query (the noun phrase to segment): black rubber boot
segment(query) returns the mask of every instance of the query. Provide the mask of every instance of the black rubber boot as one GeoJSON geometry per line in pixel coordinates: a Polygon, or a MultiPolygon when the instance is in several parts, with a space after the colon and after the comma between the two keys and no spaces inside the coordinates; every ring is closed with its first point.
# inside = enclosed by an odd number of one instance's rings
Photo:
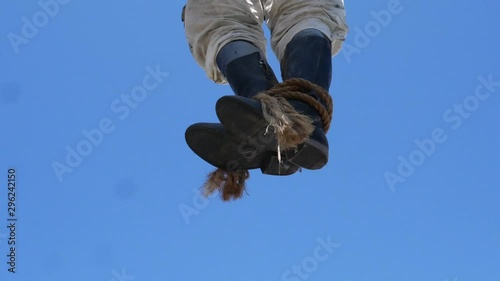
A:
{"type": "MultiPolygon", "coordinates": [[[[260,168],[264,174],[279,175],[289,175],[295,173],[300,167],[286,161],[286,154],[283,155],[280,162],[276,150],[266,150],[267,147],[273,147],[274,135],[265,131],[266,124],[264,119],[252,119],[256,112],[237,111],[239,115],[245,116],[244,120],[251,123],[243,124],[231,118],[235,108],[230,108],[223,111],[229,114],[222,124],[200,123],[190,126],[186,131],[186,141],[192,150],[203,159],[214,166],[231,170],[241,169],[246,170],[260,168]],[[242,129],[248,128],[245,134],[236,135],[232,133],[235,128],[242,129]]],[[[222,48],[217,57],[217,65],[227,80],[233,91],[238,96],[231,96],[246,104],[251,104],[250,109],[254,107],[260,108],[260,103],[250,98],[271,88],[278,83],[274,73],[263,57],[258,49],[249,43],[242,41],[235,41],[222,48]]]]}
{"type": "MultiPolygon", "coordinates": [[[[294,78],[301,78],[313,83],[321,87],[328,93],[332,77],[331,41],[322,33],[317,30],[312,29],[308,29],[297,34],[286,47],[285,54],[281,61],[281,71],[283,80],[294,78]]],[[[318,169],[327,164],[329,147],[322,120],[319,113],[312,107],[308,104],[293,100],[289,100],[290,104],[299,112],[312,118],[314,121],[315,130],[310,137],[304,144],[300,145],[297,152],[291,157],[290,161],[308,169],[318,169]]],[[[315,91],[307,93],[314,97],[321,103],[326,106],[315,91]]]]}
{"type": "MultiPolygon", "coordinates": [[[[281,62],[281,69],[283,80],[294,78],[301,78],[318,85],[327,91],[330,86],[332,73],[331,52],[331,41],[319,31],[312,29],[308,29],[297,34],[288,44],[281,62]]],[[[219,119],[224,126],[234,134],[244,139],[249,138],[257,138],[264,134],[271,139],[266,145],[266,150],[276,150],[277,144],[273,132],[268,131],[268,125],[263,115],[261,104],[255,100],[241,97],[226,96],[219,99],[216,106],[216,111],[219,119]]],[[[323,127],[323,123],[317,111],[307,104],[293,100],[288,101],[298,112],[313,118],[315,129],[307,141],[294,150],[284,151],[285,159],[306,169],[321,169],[328,161],[328,142],[323,127]]],[[[307,93],[320,101],[314,91],[307,93]]]]}

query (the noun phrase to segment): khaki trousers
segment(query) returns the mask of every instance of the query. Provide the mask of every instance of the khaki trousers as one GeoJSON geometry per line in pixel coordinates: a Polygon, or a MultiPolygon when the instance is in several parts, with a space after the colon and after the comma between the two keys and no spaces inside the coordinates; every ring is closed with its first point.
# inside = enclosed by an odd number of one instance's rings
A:
{"type": "Polygon", "coordinates": [[[216,63],[216,57],[220,49],[232,41],[239,40],[244,40],[252,43],[260,49],[262,53],[266,55],[266,41],[261,24],[266,23],[271,32],[271,46],[279,61],[281,61],[287,45],[297,33],[305,29],[313,28],[323,32],[332,42],[332,55],[336,55],[340,50],[347,33],[348,27],[345,21],[345,12],[343,0],[188,0],[184,15],[186,35],[191,52],[197,62],[206,72],[208,77],[217,83],[227,83],[216,63]]]}

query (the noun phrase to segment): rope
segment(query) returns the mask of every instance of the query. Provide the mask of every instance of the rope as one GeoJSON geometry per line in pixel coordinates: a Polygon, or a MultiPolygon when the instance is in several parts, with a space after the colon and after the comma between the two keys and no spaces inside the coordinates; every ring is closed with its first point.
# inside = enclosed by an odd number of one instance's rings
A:
{"type": "Polygon", "coordinates": [[[320,86],[301,78],[292,78],[279,83],[272,88],[264,92],[265,94],[276,97],[282,97],[286,99],[291,99],[303,102],[311,106],[319,113],[322,120],[325,133],[329,130],[333,114],[333,100],[327,91],[320,86]],[[310,95],[306,94],[307,93],[313,91],[317,93],[322,103],[320,102],[310,95]]]}
{"type": "Polygon", "coordinates": [[[246,187],[245,184],[250,175],[248,170],[231,170],[219,168],[209,174],[205,183],[203,187],[204,189],[203,193],[206,198],[216,191],[219,191],[220,194],[224,202],[225,201],[235,200],[242,197],[246,187]]]}

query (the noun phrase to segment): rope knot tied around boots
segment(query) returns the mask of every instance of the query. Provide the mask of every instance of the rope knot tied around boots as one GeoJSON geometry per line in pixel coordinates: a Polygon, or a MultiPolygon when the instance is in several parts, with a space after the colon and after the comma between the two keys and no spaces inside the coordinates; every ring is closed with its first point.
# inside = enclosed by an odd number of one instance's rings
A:
{"type": "Polygon", "coordinates": [[[287,100],[296,100],[304,103],[315,109],[321,117],[325,134],[329,129],[333,113],[333,100],[327,91],[320,86],[301,78],[292,78],[278,84],[272,88],[255,96],[254,99],[259,100],[262,105],[264,117],[271,127],[273,127],[276,135],[278,144],[281,149],[292,149],[307,140],[314,130],[313,120],[308,116],[296,111],[287,100]],[[310,94],[316,92],[321,102],[310,94]]]}
{"type": "MultiPolygon", "coordinates": [[[[300,144],[306,141],[315,129],[311,118],[296,111],[287,100],[296,100],[307,104],[316,110],[321,117],[325,134],[329,129],[333,113],[333,100],[327,91],[321,87],[304,79],[298,78],[292,78],[276,85],[272,88],[257,95],[253,98],[261,102],[264,117],[268,123],[268,128],[272,127],[276,136],[278,145],[277,150],[279,160],[281,161],[281,149],[294,149],[300,144]],[[312,91],[317,94],[321,102],[311,95],[312,91]]],[[[214,191],[219,191],[223,200],[227,201],[240,198],[245,190],[245,182],[249,175],[248,170],[232,170],[220,168],[210,173],[204,187],[204,195],[209,197],[214,191]]]]}

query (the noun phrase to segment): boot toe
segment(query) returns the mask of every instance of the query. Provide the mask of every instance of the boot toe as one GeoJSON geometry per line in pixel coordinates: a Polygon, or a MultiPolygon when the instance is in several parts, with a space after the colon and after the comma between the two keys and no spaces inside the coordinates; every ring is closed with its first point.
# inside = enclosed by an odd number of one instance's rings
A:
{"type": "Polygon", "coordinates": [[[247,143],[231,134],[220,124],[208,123],[197,123],[187,128],[185,135],[186,141],[191,150],[201,158],[212,165],[227,170],[248,170],[261,168],[267,156],[266,151],[247,143]]]}
{"type": "Polygon", "coordinates": [[[185,133],[186,142],[192,151],[208,163],[219,168],[226,168],[227,158],[226,160],[227,152],[227,143],[226,136],[227,134],[223,126],[217,126],[217,124],[203,123],[197,123],[188,127],[185,133]]]}

